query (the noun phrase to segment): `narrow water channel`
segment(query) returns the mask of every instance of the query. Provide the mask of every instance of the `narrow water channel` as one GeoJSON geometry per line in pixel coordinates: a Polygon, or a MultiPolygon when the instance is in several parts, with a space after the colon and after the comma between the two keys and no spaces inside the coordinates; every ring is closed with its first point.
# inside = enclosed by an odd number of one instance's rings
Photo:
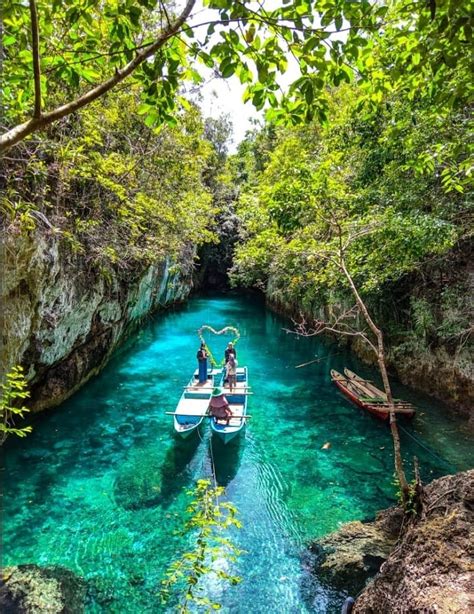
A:
{"type": "MultiPolygon", "coordinates": [[[[354,356],[319,338],[300,339],[283,331],[288,322],[267,310],[257,298],[227,297],[195,298],[180,309],[157,315],[120,351],[103,372],[67,402],[37,422],[33,433],[26,440],[10,440],[4,455],[3,565],[30,563],[65,566],[86,579],[91,587],[87,612],[147,613],[164,611],[157,595],[164,570],[186,545],[178,535],[187,498],[185,491],[196,479],[212,475],[207,432],[191,441],[177,441],[173,435],[171,418],[163,412],[173,410],[196,362],[197,328],[205,322],[218,329],[228,324],[239,327],[242,337],[237,347],[240,366],[247,364],[254,395],[249,398],[249,412],[253,417],[237,445],[212,445],[218,482],[226,487],[226,496],[238,507],[243,527],[233,538],[244,551],[236,571],[244,579],[238,587],[222,589],[216,584],[208,588],[229,613],[337,612],[343,597],[327,590],[307,571],[311,564],[304,546],[313,538],[327,534],[346,521],[372,518],[375,511],[391,504],[394,496],[391,438],[387,426],[351,405],[330,382],[328,369],[348,367],[377,381],[377,373],[362,365],[354,356]],[[306,367],[294,368],[318,356],[322,360],[306,367]]],[[[401,433],[405,458],[419,456],[424,480],[473,466],[473,453],[460,423],[444,414],[439,404],[397,385],[396,394],[412,400],[420,408],[416,419],[401,433]]],[[[209,340],[218,355],[224,348],[224,339],[209,340]]]]}

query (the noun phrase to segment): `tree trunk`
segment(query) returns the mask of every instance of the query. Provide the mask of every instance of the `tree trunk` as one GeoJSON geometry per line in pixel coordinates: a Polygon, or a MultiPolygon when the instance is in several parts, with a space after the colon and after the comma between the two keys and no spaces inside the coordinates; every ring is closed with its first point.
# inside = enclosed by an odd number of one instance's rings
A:
{"type": "Polygon", "coordinates": [[[408,500],[409,493],[409,489],[404,470],[398,429],[393,398],[387,372],[382,331],[376,325],[372,319],[368,310],[358,291],[356,286],[346,266],[343,253],[341,248],[340,257],[340,267],[349,283],[352,292],[364,318],[377,340],[377,359],[389,408],[390,416],[390,426],[394,448],[394,459],[397,478],[399,482],[403,507],[405,507],[408,500]]]}
{"type": "Polygon", "coordinates": [[[386,368],[385,355],[382,332],[378,330],[377,338],[378,344],[378,363],[383,382],[384,389],[390,409],[390,428],[393,440],[395,468],[400,487],[402,501],[403,507],[407,503],[409,494],[409,489],[404,470],[398,429],[393,398],[386,368]]]}

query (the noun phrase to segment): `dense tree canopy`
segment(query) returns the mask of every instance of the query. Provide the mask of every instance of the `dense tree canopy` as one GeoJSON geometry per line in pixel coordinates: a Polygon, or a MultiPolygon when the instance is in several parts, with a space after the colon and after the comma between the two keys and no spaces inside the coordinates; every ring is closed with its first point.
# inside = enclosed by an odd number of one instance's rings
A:
{"type": "Polygon", "coordinates": [[[195,0],[188,0],[181,12],[162,0],[109,0],[99,3],[94,0],[29,0],[28,4],[8,0],[2,4],[3,36],[2,114],[3,134],[0,138],[0,151],[5,150],[28,135],[93,102],[129,77],[140,84],[142,100],[140,110],[149,126],[176,121],[180,108],[188,105],[184,89],[185,83],[199,83],[202,77],[199,65],[205,65],[224,78],[236,75],[247,88],[245,96],[258,108],[269,107],[271,120],[296,123],[316,117],[324,122],[328,113],[327,87],[356,79],[366,84],[364,94],[367,102],[378,104],[386,93],[403,91],[410,98],[422,96],[452,107],[462,104],[470,94],[466,78],[470,73],[469,54],[473,0],[377,0],[284,0],[272,4],[272,9],[244,0],[207,0],[203,3],[207,10],[201,19],[195,0]],[[279,75],[287,70],[289,60],[299,65],[300,75],[285,93],[280,91],[279,75]],[[447,93],[446,82],[453,85],[447,93]]]}
{"type": "Polygon", "coordinates": [[[95,266],[100,266],[104,271],[112,266],[127,270],[139,265],[177,257],[184,248],[193,251],[194,247],[212,239],[210,229],[215,211],[210,192],[204,181],[204,169],[213,155],[212,147],[204,137],[204,125],[199,111],[194,107],[183,113],[179,127],[164,126],[156,131],[146,126],[138,112],[139,96],[133,91],[107,97],[100,103],[95,103],[66,122],[61,123],[33,149],[26,142],[20,146],[16,157],[6,157],[4,161],[4,187],[0,199],[4,222],[9,232],[28,232],[38,228],[54,234],[95,266]]]}
{"type": "Polygon", "coordinates": [[[223,258],[218,248],[206,252],[215,262],[230,263],[232,245],[240,225],[240,240],[232,272],[233,282],[264,287],[272,296],[312,307],[342,294],[338,272],[330,263],[339,236],[345,238],[349,267],[363,290],[370,295],[422,266],[429,259],[441,257],[471,234],[472,154],[472,65],[471,61],[473,0],[360,0],[284,0],[266,5],[244,1],[206,0],[204,10],[191,0],[179,7],[157,0],[55,1],[31,0],[27,3],[3,3],[3,88],[0,148],[6,151],[17,142],[15,153],[4,157],[2,206],[10,224],[26,227],[47,223],[93,259],[126,265],[177,254],[184,246],[209,242],[214,226],[227,250],[223,258]],[[211,70],[215,76],[238,79],[246,87],[244,98],[267,113],[264,128],[255,130],[240,146],[239,155],[225,162],[230,125],[226,118],[202,120],[190,96],[211,70]],[[281,77],[290,67],[299,69],[296,79],[283,90],[281,77]],[[30,135],[47,127],[44,138],[30,135]],[[236,217],[236,185],[241,185],[236,217]]]}
{"type": "MultiPolygon", "coordinates": [[[[273,300],[311,315],[329,309],[328,317],[337,318],[352,302],[340,269],[339,254],[342,247],[350,273],[366,298],[374,304],[391,295],[390,287],[433,263],[449,262],[453,248],[466,243],[472,235],[472,159],[464,137],[470,111],[464,107],[439,114],[422,100],[409,101],[401,92],[388,95],[369,113],[360,112],[360,85],[342,85],[331,93],[329,123],[322,127],[315,123],[300,128],[271,130],[267,125],[262,132],[250,134],[233,161],[236,179],[242,183],[237,211],[241,221],[241,240],[237,248],[231,273],[234,283],[259,287],[273,300]]],[[[466,309],[451,296],[449,306],[444,297],[437,296],[439,317],[425,298],[418,298],[415,285],[404,290],[410,296],[413,320],[423,328],[423,318],[429,320],[432,331],[439,326],[439,336],[444,338],[443,326],[450,320],[451,333],[463,343],[469,328],[466,309]]],[[[388,318],[395,315],[390,305],[388,318]]]]}

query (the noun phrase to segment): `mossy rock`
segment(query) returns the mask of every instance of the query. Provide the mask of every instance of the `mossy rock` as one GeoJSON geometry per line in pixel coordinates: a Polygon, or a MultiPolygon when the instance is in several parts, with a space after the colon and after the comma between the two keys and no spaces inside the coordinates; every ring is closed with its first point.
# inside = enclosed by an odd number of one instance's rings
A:
{"type": "Polygon", "coordinates": [[[6,568],[2,571],[2,580],[0,588],[0,611],[4,614],[79,614],[85,611],[86,587],[85,581],[66,568],[53,566],[43,567],[32,564],[6,568]]]}
{"type": "Polygon", "coordinates": [[[161,472],[163,461],[162,459],[147,455],[143,455],[142,459],[136,458],[132,459],[120,469],[114,483],[114,496],[116,503],[125,509],[130,510],[136,510],[148,507],[152,507],[160,503],[162,487],[161,472]]]}

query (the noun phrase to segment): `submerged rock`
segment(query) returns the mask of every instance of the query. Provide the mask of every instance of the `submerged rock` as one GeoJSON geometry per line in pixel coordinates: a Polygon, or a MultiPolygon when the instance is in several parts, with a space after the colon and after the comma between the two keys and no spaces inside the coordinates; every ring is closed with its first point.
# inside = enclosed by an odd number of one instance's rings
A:
{"type": "Polygon", "coordinates": [[[406,612],[433,613],[438,612],[463,614],[474,610],[474,470],[444,477],[431,483],[425,491],[424,514],[406,527],[397,546],[392,552],[376,577],[365,589],[356,602],[353,613],[378,614],[382,612],[399,613],[406,612]]]}
{"type": "Polygon", "coordinates": [[[84,581],[68,569],[61,567],[40,567],[36,565],[31,564],[5,568],[2,573],[2,580],[0,588],[0,611],[4,614],[36,614],[40,613],[57,614],[79,614],[84,612],[86,592],[86,585],[84,581]]]}
{"type": "Polygon", "coordinates": [[[403,514],[399,508],[392,508],[379,514],[375,522],[371,523],[364,523],[357,521],[345,524],[337,531],[313,543],[310,548],[317,554],[317,574],[320,579],[329,586],[355,594],[359,592],[369,577],[373,576],[388,557],[396,542],[403,518],[403,514]]]}

